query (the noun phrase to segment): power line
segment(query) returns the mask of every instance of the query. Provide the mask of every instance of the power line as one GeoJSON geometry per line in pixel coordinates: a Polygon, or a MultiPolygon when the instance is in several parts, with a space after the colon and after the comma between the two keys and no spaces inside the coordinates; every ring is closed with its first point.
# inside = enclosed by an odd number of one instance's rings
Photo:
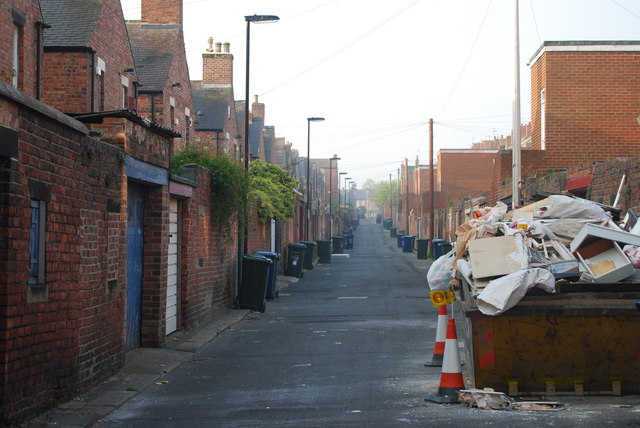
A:
{"type": "Polygon", "coordinates": [[[612,2],[632,15],[640,19],[640,15],[637,14],[619,3],[615,0],[611,0],[612,2]]]}
{"type": "Polygon", "coordinates": [[[373,27],[353,40],[309,67],[303,70],[284,81],[269,89],[263,92],[260,96],[266,94],[287,84],[312,70],[333,58],[354,45],[366,38],[394,20],[422,0],[414,0],[414,1],[388,18],[373,27]]]}
{"type": "Polygon", "coordinates": [[[530,5],[535,28],[538,40],[539,45],[540,44],[542,43],[540,35],[538,29],[538,27],[535,13],[532,0],[530,0],[530,5]]]}
{"type": "Polygon", "coordinates": [[[489,2],[480,26],[478,30],[471,48],[467,57],[464,64],[460,74],[450,94],[445,103],[438,116],[441,116],[445,110],[454,94],[463,75],[474,50],[478,39],[485,22],[489,10],[492,2],[492,0],[489,0],[489,2]]]}

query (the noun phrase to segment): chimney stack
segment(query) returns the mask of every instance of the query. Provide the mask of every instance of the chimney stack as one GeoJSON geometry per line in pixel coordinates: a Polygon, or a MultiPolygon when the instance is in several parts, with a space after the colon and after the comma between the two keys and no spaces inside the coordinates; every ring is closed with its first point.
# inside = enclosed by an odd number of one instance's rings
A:
{"type": "Polygon", "coordinates": [[[254,99],[253,103],[251,107],[251,114],[252,118],[261,118],[263,121],[263,126],[266,122],[265,119],[265,106],[264,104],[259,102],[258,99],[258,95],[254,95],[254,99]]]}
{"type": "Polygon", "coordinates": [[[214,47],[213,38],[209,36],[208,43],[208,47],[202,56],[203,60],[203,85],[211,87],[232,87],[233,81],[233,56],[229,51],[229,43],[224,43],[224,53],[222,50],[222,42],[216,42],[214,47]]]}
{"type": "Polygon", "coordinates": [[[141,21],[146,23],[155,24],[183,24],[183,0],[141,0],[141,21]]]}

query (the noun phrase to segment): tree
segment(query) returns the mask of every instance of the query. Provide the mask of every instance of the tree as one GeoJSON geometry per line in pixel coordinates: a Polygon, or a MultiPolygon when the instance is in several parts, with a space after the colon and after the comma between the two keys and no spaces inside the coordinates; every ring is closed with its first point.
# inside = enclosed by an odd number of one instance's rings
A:
{"type": "Polygon", "coordinates": [[[388,207],[390,204],[390,193],[394,203],[396,202],[398,197],[398,181],[396,180],[384,181],[378,182],[375,187],[374,194],[374,200],[375,204],[379,207],[388,207]]]}
{"type": "Polygon", "coordinates": [[[276,165],[264,162],[258,159],[253,161],[250,166],[249,196],[258,202],[258,220],[264,223],[271,219],[278,220],[283,220],[294,216],[296,195],[293,190],[297,187],[298,181],[293,178],[285,171],[276,165]]]}

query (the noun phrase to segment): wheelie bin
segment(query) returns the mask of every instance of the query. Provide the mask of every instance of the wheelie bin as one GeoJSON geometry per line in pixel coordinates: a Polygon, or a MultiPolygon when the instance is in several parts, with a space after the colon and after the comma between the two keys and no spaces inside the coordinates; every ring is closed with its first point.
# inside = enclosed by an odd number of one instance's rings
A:
{"type": "Polygon", "coordinates": [[[413,252],[415,239],[415,236],[411,235],[405,235],[403,238],[402,244],[403,252],[408,253],[413,252]]]}
{"type": "Polygon", "coordinates": [[[445,240],[441,239],[433,239],[433,244],[434,258],[437,259],[443,255],[444,246],[445,240]]]}
{"type": "Polygon", "coordinates": [[[260,251],[256,251],[254,254],[263,256],[271,260],[271,265],[269,266],[268,281],[267,280],[266,299],[269,300],[273,300],[278,297],[278,292],[276,287],[277,277],[277,264],[281,254],[274,252],[260,251]]]}
{"type": "Polygon", "coordinates": [[[417,239],[417,259],[427,259],[428,255],[428,249],[429,239],[417,239]]]}
{"type": "Polygon", "coordinates": [[[312,241],[301,241],[301,244],[305,244],[306,248],[303,265],[304,269],[309,269],[309,270],[313,269],[313,264],[315,260],[316,256],[315,257],[316,251],[316,243],[312,241]]]}
{"type": "Polygon", "coordinates": [[[318,252],[318,263],[328,264],[331,263],[332,241],[328,240],[316,240],[318,252]]]}
{"type": "Polygon", "coordinates": [[[273,264],[269,258],[259,255],[245,255],[242,260],[242,278],[238,295],[236,299],[236,308],[250,309],[257,311],[264,312],[266,308],[266,295],[269,272],[269,267],[273,264]]]}
{"type": "Polygon", "coordinates": [[[350,235],[345,235],[345,239],[346,241],[345,243],[346,249],[353,249],[354,239],[354,235],[352,234],[348,234],[350,235]]]}
{"type": "Polygon", "coordinates": [[[390,233],[390,237],[392,238],[397,237],[397,227],[395,227],[391,226],[390,228],[389,226],[390,233]]]}
{"type": "Polygon", "coordinates": [[[291,276],[299,278],[303,278],[303,268],[304,260],[306,249],[306,245],[298,243],[291,243],[286,247],[288,247],[287,256],[287,266],[285,274],[288,276],[291,276]]]}
{"type": "Polygon", "coordinates": [[[332,254],[341,254],[344,252],[345,244],[345,237],[341,236],[333,236],[332,239],[332,243],[333,249],[332,254]]]}
{"type": "Polygon", "coordinates": [[[397,241],[397,247],[401,249],[403,244],[402,244],[404,236],[405,236],[404,233],[397,233],[396,237],[397,241]]]}

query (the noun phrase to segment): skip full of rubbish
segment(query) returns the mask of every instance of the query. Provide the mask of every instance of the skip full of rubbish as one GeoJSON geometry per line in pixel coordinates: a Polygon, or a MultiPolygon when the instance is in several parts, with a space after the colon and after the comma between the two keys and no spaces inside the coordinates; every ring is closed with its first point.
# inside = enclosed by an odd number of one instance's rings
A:
{"type": "Polygon", "coordinates": [[[562,195],[551,195],[545,199],[509,212],[506,205],[500,201],[493,207],[474,210],[470,219],[456,229],[456,240],[451,251],[437,259],[430,267],[427,278],[431,291],[458,288],[458,279],[466,282],[479,310],[486,315],[499,315],[514,306],[534,287],[555,294],[557,284],[589,283],[606,284],[621,282],[640,283],[640,225],[632,211],[619,223],[614,220],[617,211],[588,200],[562,195]]]}
{"type": "Polygon", "coordinates": [[[458,390],[459,402],[468,407],[475,407],[486,410],[537,410],[556,411],[561,410],[565,407],[562,403],[554,401],[517,401],[503,392],[496,392],[491,389],[485,389],[483,390],[477,389],[458,390]]]}

